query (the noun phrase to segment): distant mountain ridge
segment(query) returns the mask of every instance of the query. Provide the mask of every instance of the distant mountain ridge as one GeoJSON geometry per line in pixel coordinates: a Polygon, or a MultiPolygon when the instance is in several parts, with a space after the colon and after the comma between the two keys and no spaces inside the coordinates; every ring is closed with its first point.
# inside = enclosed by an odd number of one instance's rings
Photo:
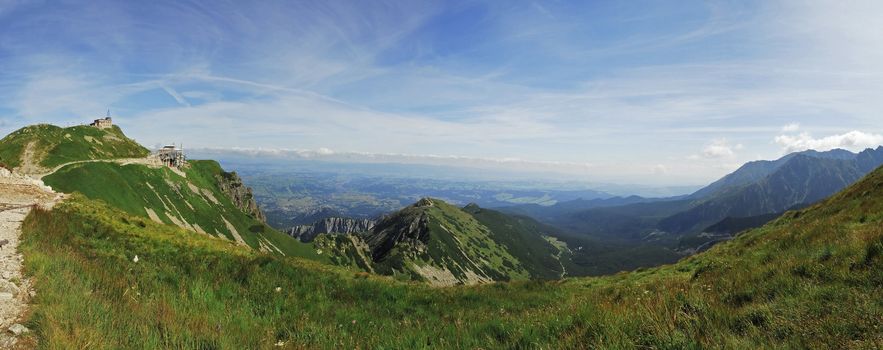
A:
{"type": "Polygon", "coordinates": [[[608,239],[635,241],[650,237],[668,237],[669,242],[683,236],[697,235],[704,229],[729,218],[755,218],[751,220],[740,220],[740,226],[749,223],[751,227],[765,223],[764,219],[772,218],[769,214],[780,213],[792,208],[806,206],[819,201],[843,189],[883,164],[883,145],[874,149],[869,148],[858,153],[840,149],[822,152],[812,150],[792,153],[775,160],[750,162],[731,173],[686,197],[652,200],[631,198],[634,202],[621,205],[603,205],[604,200],[584,202],[588,208],[562,204],[545,208],[522,206],[503,209],[508,212],[525,214],[573,233],[608,239]]]}
{"type": "Polygon", "coordinates": [[[876,168],[873,164],[883,164],[883,145],[875,150],[869,148],[857,154],[843,149],[838,149],[822,152],[813,150],[791,153],[773,161],[764,160],[748,162],[735,171],[688,196],[693,199],[709,197],[720,191],[733,187],[737,187],[761,180],[770,175],[795,157],[802,156],[814,158],[845,160],[855,160],[861,164],[865,172],[869,172],[876,168]]]}
{"type": "Polygon", "coordinates": [[[661,220],[658,227],[662,230],[677,233],[693,233],[727,217],[743,217],[782,212],[793,206],[811,204],[823,199],[839,191],[863,177],[868,172],[860,169],[854,159],[824,158],[799,154],[791,157],[768,175],[756,181],[736,186],[724,187],[706,197],[696,200],[690,209],[661,220]]]}
{"type": "Polygon", "coordinates": [[[376,224],[376,220],[364,219],[357,219],[338,217],[330,217],[316,221],[309,225],[299,225],[284,231],[289,235],[303,242],[310,242],[320,234],[353,234],[372,230],[376,224]]]}

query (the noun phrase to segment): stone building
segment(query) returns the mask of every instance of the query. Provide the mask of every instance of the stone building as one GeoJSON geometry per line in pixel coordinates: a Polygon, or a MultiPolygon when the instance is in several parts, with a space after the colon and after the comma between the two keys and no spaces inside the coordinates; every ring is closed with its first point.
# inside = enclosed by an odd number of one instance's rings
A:
{"type": "Polygon", "coordinates": [[[111,128],[113,125],[111,114],[110,110],[108,108],[105,118],[95,120],[90,124],[89,125],[100,129],[104,129],[111,128]]]}
{"type": "Polygon", "coordinates": [[[100,129],[104,129],[111,128],[113,125],[112,118],[110,117],[106,117],[104,118],[95,120],[90,124],[89,125],[100,129]]]}

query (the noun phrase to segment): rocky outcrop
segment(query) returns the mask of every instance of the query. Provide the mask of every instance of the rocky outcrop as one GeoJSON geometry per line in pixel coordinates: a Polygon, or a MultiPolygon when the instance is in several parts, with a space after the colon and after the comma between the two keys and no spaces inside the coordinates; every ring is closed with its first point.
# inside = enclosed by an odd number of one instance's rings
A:
{"type": "Polygon", "coordinates": [[[265,216],[256,203],[252,189],[244,185],[242,179],[234,172],[224,172],[216,176],[218,185],[222,192],[226,194],[230,198],[234,205],[247,214],[261,222],[266,222],[265,216]]]}
{"type": "Polygon", "coordinates": [[[385,217],[378,222],[366,240],[371,250],[372,260],[377,261],[383,260],[394,247],[405,246],[409,250],[413,249],[422,253],[429,238],[428,216],[423,208],[434,206],[430,199],[421,199],[419,202],[396,213],[385,217]]]}
{"type": "Polygon", "coordinates": [[[356,219],[336,217],[329,217],[315,222],[310,225],[302,225],[293,227],[285,232],[303,242],[310,242],[320,234],[352,234],[369,231],[373,229],[376,223],[372,220],[366,219],[356,219]]]}

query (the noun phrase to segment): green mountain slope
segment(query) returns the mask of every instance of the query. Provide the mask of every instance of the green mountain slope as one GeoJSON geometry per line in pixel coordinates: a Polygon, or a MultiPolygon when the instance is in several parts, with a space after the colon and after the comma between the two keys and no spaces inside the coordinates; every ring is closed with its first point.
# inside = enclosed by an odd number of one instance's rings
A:
{"type": "Polygon", "coordinates": [[[473,204],[461,209],[437,199],[426,198],[380,220],[371,231],[354,234],[321,234],[316,240],[317,247],[329,252],[330,258],[336,264],[356,267],[380,274],[394,276],[400,279],[422,281],[435,285],[473,284],[486,282],[533,279],[556,279],[566,274],[571,255],[565,244],[548,238],[547,233],[552,229],[526,217],[512,217],[493,210],[482,209],[473,204]]]}
{"type": "Polygon", "coordinates": [[[0,161],[22,173],[35,174],[43,173],[55,167],[69,162],[98,159],[142,158],[150,153],[147,149],[125,136],[120,128],[116,126],[108,129],[100,129],[89,126],[78,126],[63,128],[51,125],[42,124],[22,128],[4,137],[0,142],[0,161]]]}
{"type": "Polygon", "coordinates": [[[327,257],[320,256],[313,245],[300,243],[264,224],[263,215],[257,207],[250,190],[244,186],[236,174],[224,172],[215,161],[192,161],[179,172],[145,160],[150,151],[125,136],[119,127],[101,129],[89,126],[78,126],[65,128],[49,125],[36,125],[19,129],[0,140],[0,160],[20,172],[43,177],[44,182],[58,191],[69,193],[80,192],[89,198],[101,200],[128,213],[165,224],[174,225],[207,235],[221,237],[251,248],[283,255],[308,257],[313,259],[327,261],[327,257]]]}
{"type": "Polygon", "coordinates": [[[426,198],[379,221],[372,232],[368,233],[364,238],[370,249],[371,256],[375,264],[375,270],[383,274],[405,273],[432,283],[447,285],[458,283],[476,283],[496,280],[527,279],[529,274],[520,261],[511,255],[507,249],[493,240],[493,232],[465,212],[440,200],[426,198]]]}
{"type": "Polygon", "coordinates": [[[320,258],[311,245],[299,242],[271,228],[256,217],[247,213],[233,203],[230,196],[222,190],[221,183],[232,174],[225,173],[215,161],[191,161],[183,170],[185,177],[165,167],[155,168],[138,164],[123,165],[103,162],[73,164],[65,167],[55,173],[44,178],[44,182],[57,191],[68,193],[79,192],[92,199],[98,199],[126,212],[161,223],[174,225],[204,234],[220,237],[257,249],[284,255],[320,258]]]}
{"type": "Polygon", "coordinates": [[[570,255],[566,245],[557,245],[551,244],[547,236],[556,229],[541,224],[530,218],[521,216],[510,216],[494,210],[481,208],[477,205],[471,204],[462,209],[490,230],[492,239],[498,244],[502,245],[527,271],[532,279],[556,279],[565,276],[569,262],[570,255]]]}
{"type": "Polygon", "coordinates": [[[50,211],[36,210],[25,220],[22,247],[28,274],[34,278],[37,295],[29,324],[41,345],[50,348],[640,348],[877,348],[883,341],[883,236],[883,168],[845,191],[805,210],[788,212],[780,218],[676,264],[600,278],[581,278],[550,282],[516,282],[434,289],[421,284],[402,283],[305,261],[238,248],[220,240],[153,222],[76,195],[50,211]]]}

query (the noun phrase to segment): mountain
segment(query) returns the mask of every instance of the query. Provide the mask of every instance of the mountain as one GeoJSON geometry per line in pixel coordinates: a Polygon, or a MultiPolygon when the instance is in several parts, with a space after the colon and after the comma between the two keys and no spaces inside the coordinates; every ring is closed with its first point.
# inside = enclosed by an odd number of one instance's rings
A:
{"type": "Polygon", "coordinates": [[[511,216],[471,204],[462,209],[438,199],[424,198],[414,204],[382,218],[368,231],[350,235],[319,235],[314,242],[324,251],[328,251],[336,264],[362,267],[379,274],[395,276],[400,279],[425,281],[434,285],[475,284],[496,281],[558,278],[564,275],[568,262],[562,252],[567,247],[547,238],[544,226],[529,218],[511,216]]]}
{"type": "Polygon", "coordinates": [[[367,231],[371,231],[376,224],[376,221],[367,219],[358,219],[335,217],[330,217],[317,221],[309,225],[299,225],[284,231],[289,235],[303,242],[311,242],[318,234],[354,234],[367,231]]]}
{"type": "Polygon", "coordinates": [[[90,126],[79,126],[64,128],[48,125],[38,125],[23,128],[0,140],[0,153],[4,160],[19,160],[16,170],[29,172],[57,191],[67,193],[79,193],[89,198],[103,201],[114,207],[155,222],[172,225],[205,235],[221,238],[242,246],[286,256],[299,256],[328,261],[326,257],[319,256],[312,245],[299,242],[265,224],[263,215],[254,200],[252,192],[235,173],[225,172],[217,162],[194,160],[179,169],[162,165],[147,149],[125,136],[119,127],[101,129],[90,126]]]}
{"type": "Polygon", "coordinates": [[[879,146],[875,149],[867,149],[861,152],[855,156],[855,160],[856,164],[860,171],[867,173],[871,172],[883,163],[883,146],[879,146]]]}
{"type": "Polygon", "coordinates": [[[22,128],[9,134],[0,141],[0,162],[20,173],[31,174],[44,174],[56,167],[69,162],[102,159],[142,158],[148,155],[149,151],[141,145],[125,136],[120,128],[116,126],[105,129],[101,129],[89,126],[77,126],[65,128],[44,124],[22,128]]]}
{"type": "MultiPolygon", "coordinates": [[[[823,159],[852,160],[856,159],[857,155],[846,150],[840,149],[835,149],[829,151],[821,152],[810,150],[788,154],[776,160],[770,161],[764,160],[748,162],[735,171],[690,195],[689,198],[697,199],[710,197],[720,191],[739,187],[759,181],[770,175],[795,157],[800,156],[823,159]]],[[[876,166],[866,169],[866,173],[877,167],[876,166]]],[[[876,164],[883,164],[883,160],[876,164]]],[[[862,153],[870,151],[869,149],[862,153]]]]}
{"type": "MultiPolygon", "coordinates": [[[[882,338],[880,288],[883,278],[883,169],[878,169],[847,189],[805,209],[788,212],[762,227],[743,232],[731,240],[671,265],[594,278],[571,278],[558,281],[519,281],[467,287],[436,288],[416,283],[407,283],[306,260],[265,253],[170,225],[153,222],[100,201],[74,193],[51,210],[35,209],[24,222],[20,248],[25,257],[25,269],[39,299],[30,306],[27,323],[37,343],[46,348],[237,348],[650,348],[654,349],[753,348],[878,348],[882,338]]],[[[386,232],[425,232],[432,241],[442,224],[466,223],[476,208],[455,211],[431,199],[414,206],[384,225],[386,232]],[[418,229],[425,222],[429,230],[418,229]]]]}
{"type": "Polygon", "coordinates": [[[814,203],[835,193],[863,177],[867,173],[859,169],[854,159],[843,159],[821,158],[799,154],[791,157],[770,174],[759,180],[737,187],[722,188],[712,195],[694,202],[691,208],[661,220],[658,226],[661,230],[678,233],[692,233],[728,217],[743,217],[782,212],[793,206],[814,203]]]}
{"type": "MultiPolygon", "coordinates": [[[[809,151],[793,153],[773,161],[758,161],[747,163],[732,173],[686,197],[617,206],[601,206],[585,209],[575,209],[563,207],[556,213],[554,208],[533,212],[534,217],[571,233],[582,234],[606,240],[641,241],[649,237],[656,239],[663,237],[662,244],[677,244],[678,237],[699,235],[703,229],[728,218],[754,217],[759,218],[772,218],[771,214],[780,213],[791,208],[809,205],[840,191],[883,163],[883,146],[856,154],[843,150],[834,150],[825,152],[809,151]]],[[[761,220],[751,220],[756,225],[766,222],[761,220]]]]}
{"type": "Polygon", "coordinates": [[[384,218],[378,222],[373,231],[364,237],[370,249],[370,255],[376,266],[375,270],[383,274],[406,273],[439,285],[462,283],[471,284],[496,280],[525,279],[530,277],[527,271],[518,260],[492,238],[493,233],[467,213],[440,200],[425,198],[416,203],[384,218]]]}

